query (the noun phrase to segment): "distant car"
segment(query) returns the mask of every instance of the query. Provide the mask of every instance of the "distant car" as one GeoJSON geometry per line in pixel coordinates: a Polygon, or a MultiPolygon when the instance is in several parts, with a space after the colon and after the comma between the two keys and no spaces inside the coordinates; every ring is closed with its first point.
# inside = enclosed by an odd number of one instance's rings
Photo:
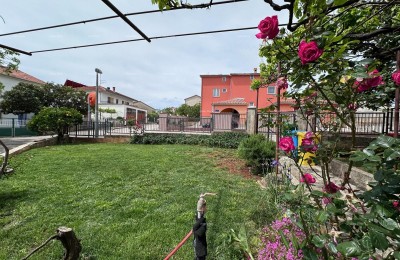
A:
{"type": "Polygon", "coordinates": [[[206,123],[201,126],[204,128],[210,128],[210,123],[206,123]]]}

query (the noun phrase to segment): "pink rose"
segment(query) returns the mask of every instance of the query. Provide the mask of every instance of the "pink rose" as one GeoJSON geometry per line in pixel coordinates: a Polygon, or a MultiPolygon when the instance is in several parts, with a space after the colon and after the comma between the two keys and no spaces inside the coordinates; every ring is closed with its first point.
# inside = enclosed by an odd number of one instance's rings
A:
{"type": "Polygon", "coordinates": [[[288,87],[287,79],[285,77],[281,77],[277,80],[276,84],[279,89],[287,89],[288,87]]]}
{"type": "Polygon", "coordinates": [[[400,203],[398,202],[400,201],[393,201],[393,207],[397,209],[398,208],[400,203]]]}
{"type": "Polygon", "coordinates": [[[352,103],[348,105],[348,109],[351,110],[357,110],[358,106],[356,103],[352,103]]]}
{"type": "Polygon", "coordinates": [[[355,83],[355,87],[357,88],[357,92],[363,92],[369,90],[374,87],[384,84],[382,77],[379,75],[379,71],[376,69],[371,72],[368,73],[369,77],[361,80],[359,78],[355,83]]]}
{"type": "Polygon", "coordinates": [[[331,182],[330,182],[326,185],[325,186],[323,190],[328,193],[335,193],[341,189],[341,188],[336,185],[335,183],[331,182]]]}
{"type": "Polygon", "coordinates": [[[317,147],[314,142],[313,139],[308,139],[304,138],[306,139],[302,139],[301,147],[302,147],[304,151],[309,152],[315,152],[317,151],[317,147]]]}
{"type": "Polygon", "coordinates": [[[315,178],[309,173],[306,173],[300,178],[300,182],[306,183],[308,184],[312,184],[316,182],[315,178]]]}
{"type": "Polygon", "coordinates": [[[316,60],[323,54],[323,49],[319,49],[316,42],[314,41],[312,41],[308,43],[305,41],[303,39],[299,45],[298,51],[298,55],[300,58],[301,62],[303,65],[316,60]]]}
{"type": "Polygon", "coordinates": [[[267,39],[265,38],[271,39],[275,38],[279,32],[278,21],[278,19],[276,15],[275,15],[271,17],[266,17],[265,19],[261,20],[258,26],[258,28],[260,31],[260,33],[256,34],[256,37],[259,39],[267,39]]]}
{"type": "Polygon", "coordinates": [[[279,142],[279,148],[287,153],[295,149],[294,143],[292,138],[287,136],[286,137],[282,137],[279,142]]]}
{"type": "Polygon", "coordinates": [[[331,203],[332,203],[332,199],[327,197],[323,197],[322,199],[322,203],[325,205],[327,205],[331,203]]]}
{"type": "Polygon", "coordinates": [[[306,139],[310,139],[314,137],[314,133],[309,131],[308,133],[307,131],[304,138],[306,139]]]}
{"type": "Polygon", "coordinates": [[[393,80],[396,85],[400,85],[400,70],[398,70],[391,75],[393,76],[391,76],[393,80]]]}

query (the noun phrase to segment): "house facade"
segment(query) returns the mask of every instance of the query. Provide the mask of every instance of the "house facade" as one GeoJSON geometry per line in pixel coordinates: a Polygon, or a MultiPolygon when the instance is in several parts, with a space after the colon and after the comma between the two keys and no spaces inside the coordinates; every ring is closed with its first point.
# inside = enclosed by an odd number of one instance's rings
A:
{"type": "Polygon", "coordinates": [[[200,104],[201,102],[201,97],[198,95],[194,95],[184,99],[185,100],[185,104],[189,106],[193,106],[197,104],[200,104]]]}
{"type": "MultiPolygon", "coordinates": [[[[2,92],[3,93],[10,90],[21,82],[30,84],[41,85],[45,84],[45,82],[39,79],[20,70],[13,70],[9,72],[7,72],[5,67],[0,67],[0,81],[4,86],[4,88],[2,92]]],[[[21,114],[17,115],[13,114],[1,114],[1,119],[13,119],[24,120],[29,119],[33,117],[33,113],[28,113],[30,114],[21,114]]]]}
{"type": "MultiPolygon", "coordinates": [[[[99,85],[98,91],[99,103],[98,101],[99,110],[115,110],[116,113],[100,112],[99,117],[100,120],[107,119],[115,119],[118,117],[128,120],[133,120],[141,122],[147,122],[147,114],[155,110],[152,107],[142,102],[117,92],[114,86],[111,90],[111,88],[106,88],[99,85]]],[[[70,87],[83,91],[87,93],[96,93],[96,86],[87,86],[77,82],[70,80],[66,80],[64,85],[70,87]]],[[[91,118],[93,119],[95,115],[92,109],[88,113],[87,118],[91,118]]]]}
{"type": "MultiPolygon", "coordinates": [[[[202,83],[201,84],[201,117],[211,117],[213,113],[229,113],[245,115],[248,107],[256,107],[259,109],[272,105],[276,105],[277,99],[277,89],[275,83],[269,85],[261,88],[257,91],[251,89],[251,84],[254,79],[260,79],[260,73],[232,73],[230,74],[208,75],[200,75],[202,83]]],[[[293,101],[289,99],[285,99],[281,97],[281,102],[280,111],[293,111],[293,101]]]]}

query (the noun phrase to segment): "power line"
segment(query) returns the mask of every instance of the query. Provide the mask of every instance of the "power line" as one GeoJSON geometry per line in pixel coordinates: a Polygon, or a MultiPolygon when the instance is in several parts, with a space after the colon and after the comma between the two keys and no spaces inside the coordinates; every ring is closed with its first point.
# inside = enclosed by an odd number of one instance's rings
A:
{"type": "MultiPolygon", "coordinates": [[[[8,33],[0,34],[0,38],[2,36],[6,36],[25,33],[51,29],[63,27],[94,22],[111,19],[118,18],[118,14],[113,16],[109,16],[92,19],[79,21],[49,26],[31,29],[13,32],[8,33]]],[[[184,9],[188,9],[184,7],[179,7],[170,9],[162,10],[158,10],[160,9],[146,11],[123,14],[126,16],[138,15],[143,14],[155,13],[171,11],[179,10],[184,9]]],[[[223,1],[211,3],[210,5],[218,5],[234,3],[239,2],[250,1],[248,0],[226,0],[228,1],[223,1]]]]}
{"type": "MultiPolygon", "coordinates": [[[[221,30],[207,31],[191,33],[180,34],[170,35],[160,36],[150,37],[149,39],[153,40],[156,39],[162,39],[178,37],[192,36],[199,35],[210,34],[221,33],[239,31],[255,29],[257,29],[257,27],[246,27],[242,28],[229,29],[221,30]]],[[[116,44],[131,42],[142,41],[146,39],[140,38],[138,39],[134,39],[118,41],[109,42],[101,43],[94,44],[82,45],[67,47],[50,49],[35,51],[29,52],[32,53],[39,53],[57,51],[72,49],[84,48],[91,47],[116,44]]]]}
{"type": "Polygon", "coordinates": [[[0,48],[6,49],[16,52],[27,55],[32,56],[32,53],[21,50],[8,46],[1,44],[0,43],[0,48]]]}

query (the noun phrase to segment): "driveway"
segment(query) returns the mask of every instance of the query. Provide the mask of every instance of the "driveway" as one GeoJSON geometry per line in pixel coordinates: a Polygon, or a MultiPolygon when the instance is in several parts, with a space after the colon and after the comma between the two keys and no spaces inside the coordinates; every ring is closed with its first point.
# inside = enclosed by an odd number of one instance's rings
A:
{"type": "MultiPolygon", "coordinates": [[[[10,151],[14,149],[22,148],[30,144],[33,144],[37,142],[51,138],[53,137],[49,136],[31,136],[29,137],[0,137],[0,140],[8,147],[10,151]]],[[[5,151],[4,149],[0,144],[0,152],[2,155],[5,151]]]]}

